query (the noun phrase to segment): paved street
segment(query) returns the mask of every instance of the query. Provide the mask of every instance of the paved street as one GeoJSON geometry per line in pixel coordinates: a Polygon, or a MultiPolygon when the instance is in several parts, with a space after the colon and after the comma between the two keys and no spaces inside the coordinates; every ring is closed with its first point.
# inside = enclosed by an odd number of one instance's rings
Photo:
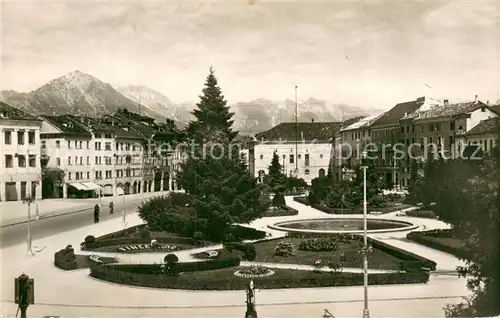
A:
{"type": "MultiPolygon", "coordinates": [[[[85,226],[93,224],[93,206],[85,210],[79,210],[75,213],[60,215],[32,221],[32,236],[34,241],[55,234],[73,230],[85,226]]],[[[1,241],[0,245],[2,248],[14,245],[26,241],[28,225],[26,222],[21,224],[1,227],[0,232],[1,241]]],[[[122,207],[121,200],[115,202],[115,213],[110,216],[107,204],[111,199],[107,199],[101,211],[100,220],[102,222],[109,219],[118,219],[122,217],[122,207]]],[[[131,197],[125,204],[127,215],[135,211],[140,201],[141,197],[131,197]]]]}

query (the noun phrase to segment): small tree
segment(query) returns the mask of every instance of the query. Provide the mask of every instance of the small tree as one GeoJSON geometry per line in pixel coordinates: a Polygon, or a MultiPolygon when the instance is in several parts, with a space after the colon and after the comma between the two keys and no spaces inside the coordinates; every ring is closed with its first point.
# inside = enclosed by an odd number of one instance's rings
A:
{"type": "Polygon", "coordinates": [[[283,193],[279,192],[277,192],[274,196],[272,201],[272,205],[275,207],[280,207],[286,205],[285,197],[284,197],[283,193]]]}
{"type": "Polygon", "coordinates": [[[282,167],[280,163],[278,154],[275,151],[270,165],[268,168],[268,173],[265,177],[265,181],[269,186],[273,192],[284,192],[286,185],[286,176],[282,172],[282,167]]]}

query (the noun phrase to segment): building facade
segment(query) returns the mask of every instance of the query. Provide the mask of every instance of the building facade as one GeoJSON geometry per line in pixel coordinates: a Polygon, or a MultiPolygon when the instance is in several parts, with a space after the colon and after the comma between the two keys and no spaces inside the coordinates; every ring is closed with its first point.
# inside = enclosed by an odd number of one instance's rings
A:
{"type": "Polygon", "coordinates": [[[304,179],[309,185],[313,179],[324,176],[328,173],[332,143],[332,139],[340,129],[340,122],[311,122],[309,123],[288,123],[282,123],[267,131],[257,134],[254,141],[250,147],[248,153],[250,171],[257,177],[261,179],[267,173],[273,157],[274,153],[278,154],[284,175],[293,176],[304,179]]]}
{"type": "Polygon", "coordinates": [[[500,127],[500,117],[494,117],[489,119],[483,120],[477,125],[470,130],[465,134],[465,138],[467,145],[474,145],[479,146],[483,154],[487,155],[492,155],[492,152],[495,147],[500,146],[497,144],[498,140],[498,130],[500,127]]]}
{"type": "Polygon", "coordinates": [[[28,197],[41,199],[41,175],[40,148],[41,150],[40,135],[41,121],[34,117],[0,101],[0,119],[1,143],[0,165],[1,169],[0,174],[0,201],[17,201],[27,199],[28,197]]]}

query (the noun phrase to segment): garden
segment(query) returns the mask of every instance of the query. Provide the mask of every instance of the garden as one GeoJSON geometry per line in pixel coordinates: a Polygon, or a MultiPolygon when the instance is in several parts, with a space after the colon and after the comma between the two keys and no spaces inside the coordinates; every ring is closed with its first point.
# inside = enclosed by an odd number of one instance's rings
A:
{"type": "Polygon", "coordinates": [[[472,253],[467,247],[466,243],[467,241],[459,235],[452,229],[443,229],[441,230],[434,230],[418,232],[412,232],[407,235],[407,239],[426,246],[447,253],[452,254],[460,258],[469,259],[472,253]]]}

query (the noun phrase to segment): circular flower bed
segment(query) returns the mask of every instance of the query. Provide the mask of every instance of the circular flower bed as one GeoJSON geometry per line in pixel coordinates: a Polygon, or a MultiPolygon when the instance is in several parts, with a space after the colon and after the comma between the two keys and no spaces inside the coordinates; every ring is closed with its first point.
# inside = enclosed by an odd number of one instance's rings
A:
{"type": "Polygon", "coordinates": [[[274,274],[275,272],[263,266],[256,265],[258,266],[252,266],[243,268],[235,272],[234,275],[239,277],[250,278],[257,278],[268,277],[274,274]]]}
{"type": "Polygon", "coordinates": [[[161,244],[138,244],[122,246],[114,250],[114,252],[129,253],[154,252],[166,252],[175,251],[179,249],[177,245],[171,244],[163,244],[159,243],[161,244]]]}

